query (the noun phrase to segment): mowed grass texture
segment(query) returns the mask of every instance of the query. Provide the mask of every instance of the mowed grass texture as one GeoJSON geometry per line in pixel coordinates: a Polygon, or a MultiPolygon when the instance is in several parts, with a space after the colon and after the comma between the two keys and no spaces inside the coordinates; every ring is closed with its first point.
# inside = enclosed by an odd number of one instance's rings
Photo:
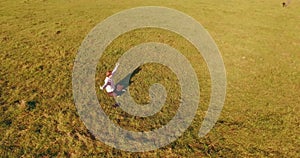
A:
{"type": "Polygon", "coordinates": [[[0,0],[0,114],[0,157],[49,157],[53,156],[64,157],[79,157],[86,156],[109,157],[293,157],[300,157],[300,134],[299,130],[300,98],[300,2],[295,0],[286,8],[282,8],[280,0],[248,1],[223,1],[219,0],[205,1],[200,0],[180,1],[168,0],[164,1],[152,0],[148,1],[84,0],[16,0],[8,1],[0,0]],[[180,91],[176,76],[170,69],[158,64],[148,64],[141,66],[139,71],[132,77],[130,91],[137,103],[145,104],[149,102],[148,88],[154,83],[160,83],[164,85],[168,93],[168,97],[164,106],[160,112],[148,118],[141,118],[129,115],[118,108],[114,109],[110,106],[114,101],[97,88],[103,83],[104,74],[107,70],[112,69],[120,56],[132,47],[144,42],[160,42],[168,44],[178,50],[189,59],[198,77],[201,94],[200,104],[195,118],[190,127],[178,140],[158,150],[140,153],[125,152],[106,145],[98,140],[89,132],[80,119],[74,104],[72,90],[72,72],[75,58],[79,47],[84,38],[95,25],[117,12],[134,7],[150,5],[170,7],[183,12],[191,16],[201,23],[209,32],[216,42],[222,54],[227,74],[227,94],[225,104],[219,120],[210,133],[203,138],[198,138],[198,132],[209,103],[211,89],[209,72],[203,59],[194,47],[182,37],[169,31],[158,29],[141,29],[132,31],[119,37],[106,49],[97,66],[96,83],[97,95],[103,109],[116,124],[126,129],[136,131],[146,131],[158,128],[168,123],[176,113],[180,100],[180,91]]]}

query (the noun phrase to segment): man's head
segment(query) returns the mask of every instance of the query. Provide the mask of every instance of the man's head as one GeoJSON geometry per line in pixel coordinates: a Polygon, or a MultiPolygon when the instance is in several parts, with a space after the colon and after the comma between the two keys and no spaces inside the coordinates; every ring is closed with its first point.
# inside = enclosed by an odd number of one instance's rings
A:
{"type": "Polygon", "coordinates": [[[112,73],[112,71],[107,71],[106,73],[106,77],[111,77],[112,73]]]}

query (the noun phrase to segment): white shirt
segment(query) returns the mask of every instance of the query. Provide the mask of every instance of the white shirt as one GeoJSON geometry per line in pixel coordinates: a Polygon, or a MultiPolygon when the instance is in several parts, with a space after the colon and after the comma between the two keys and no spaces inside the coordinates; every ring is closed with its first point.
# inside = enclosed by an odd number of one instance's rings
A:
{"type": "Polygon", "coordinates": [[[102,85],[103,89],[105,86],[105,90],[109,93],[113,92],[115,88],[115,86],[111,75],[110,77],[106,77],[104,81],[105,82],[103,86],[102,85]]]}

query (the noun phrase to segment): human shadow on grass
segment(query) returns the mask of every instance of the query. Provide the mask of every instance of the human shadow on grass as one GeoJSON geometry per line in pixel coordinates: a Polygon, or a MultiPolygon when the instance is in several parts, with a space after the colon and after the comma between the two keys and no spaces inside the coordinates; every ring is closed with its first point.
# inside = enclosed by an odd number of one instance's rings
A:
{"type": "Polygon", "coordinates": [[[141,68],[139,67],[137,68],[133,71],[127,75],[120,81],[116,84],[117,90],[115,93],[118,95],[116,96],[120,96],[124,94],[127,89],[133,82],[131,79],[133,78],[131,77],[133,77],[141,71],[141,68]]]}
{"type": "MultiPolygon", "coordinates": [[[[127,88],[134,82],[131,79],[142,69],[139,67],[137,68],[133,71],[127,75],[120,81],[116,84],[116,90],[114,92],[115,96],[118,96],[116,97],[123,95],[127,90],[127,88]]],[[[120,103],[116,102],[113,106],[114,108],[115,106],[115,108],[120,106],[120,103]]]]}

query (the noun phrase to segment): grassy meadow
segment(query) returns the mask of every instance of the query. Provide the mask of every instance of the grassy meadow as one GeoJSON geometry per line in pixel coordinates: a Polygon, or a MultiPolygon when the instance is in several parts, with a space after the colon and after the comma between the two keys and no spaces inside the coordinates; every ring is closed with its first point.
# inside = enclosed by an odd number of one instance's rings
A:
{"type": "Polygon", "coordinates": [[[288,7],[283,8],[280,0],[252,0],[244,1],[230,0],[226,1],[216,0],[205,1],[201,0],[179,1],[169,0],[162,1],[156,0],[141,1],[137,0],[126,1],[106,0],[0,0],[0,157],[84,157],[88,156],[103,157],[300,157],[300,21],[300,1],[292,0],[288,7]],[[176,76],[168,68],[158,64],[144,64],[131,79],[130,91],[136,102],[142,104],[149,103],[148,89],[151,85],[158,82],[164,85],[168,94],[165,105],[159,113],[147,118],[141,118],[129,115],[119,108],[111,108],[114,101],[98,88],[103,83],[105,72],[113,67],[120,56],[133,46],[146,42],[160,42],[168,44],[181,52],[190,61],[196,72],[201,89],[200,103],[194,121],[178,140],[158,150],[138,153],[127,152],[112,148],[99,141],[89,132],[80,119],[74,103],[72,91],[72,70],[78,49],[85,37],[93,27],[111,15],[120,11],[139,6],[163,6],[176,9],[191,16],[201,23],[209,32],[218,46],[223,58],[227,75],[227,91],[225,104],[217,124],[204,138],[199,138],[198,133],[210,99],[210,77],[205,61],[192,44],[179,35],[165,30],[152,28],[133,30],[117,38],[109,45],[101,58],[97,67],[96,82],[97,96],[104,110],[114,122],[123,128],[135,131],[145,131],[161,127],[169,122],[175,114],[180,101],[180,91],[176,76]]]}

